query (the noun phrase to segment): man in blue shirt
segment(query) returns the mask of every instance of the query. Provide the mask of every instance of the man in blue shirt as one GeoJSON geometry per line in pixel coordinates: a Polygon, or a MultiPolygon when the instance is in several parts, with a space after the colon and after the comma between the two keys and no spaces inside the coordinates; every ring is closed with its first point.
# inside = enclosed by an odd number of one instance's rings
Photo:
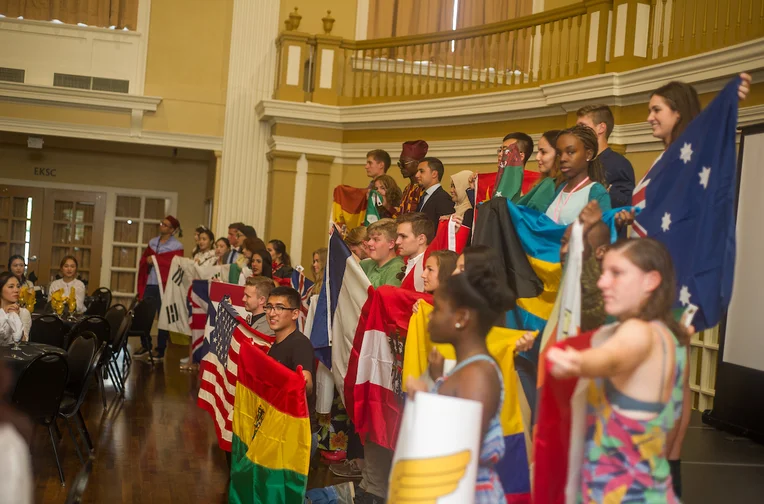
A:
{"type": "Polygon", "coordinates": [[[588,126],[595,131],[598,141],[598,155],[604,167],[612,209],[631,205],[632,195],[635,185],[635,177],[633,168],[630,162],[622,155],[613,151],[608,145],[608,139],[614,129],[614,117],[608,105],[589,105],[578,109],[577,114],[577,124],[588,126]]]}

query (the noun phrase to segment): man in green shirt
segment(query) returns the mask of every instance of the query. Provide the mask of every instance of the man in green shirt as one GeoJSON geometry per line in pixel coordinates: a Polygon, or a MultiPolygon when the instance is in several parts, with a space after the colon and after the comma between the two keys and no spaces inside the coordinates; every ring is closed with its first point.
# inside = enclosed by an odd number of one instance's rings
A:
{"type": "Polygon", "coordinates": [[[392,219],[382,219],[369,226],[367,230],[368,238],[367,243],[370,257],[360,262],[361,267],[374,288],[384,285],[400,286],[402,281],[402,273],[405,267],[403,260],[396,255],[397,223],[392,219]]]}

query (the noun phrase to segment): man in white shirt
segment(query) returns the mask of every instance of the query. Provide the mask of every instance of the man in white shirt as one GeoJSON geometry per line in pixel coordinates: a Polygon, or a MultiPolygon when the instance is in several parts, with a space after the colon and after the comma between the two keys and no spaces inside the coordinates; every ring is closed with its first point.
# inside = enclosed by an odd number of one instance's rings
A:
{"type": "Polygon", "coordinates": [[[434,224],[427,215],[421,212],[416,212],[402,215],[397,219],[397,234],[396,245],[401,256],[408,258],[401,287],[415,290],[419,292],[424,292],[424,285],[422,277],[424,252],[435,235],[434,224]]]}
{"type": "Polygon", "coordinates": [[[434,228],[437,232],[438,223],[441,216],[453,214],[455,206],[450,194],[444,190],[441,186],[445,171],[442,163],[439,159],[432,157],[428,157],[419,162],[415,178],[424,191],[419,201],[417,212],[423,212],[433,222],[434,228]]]}

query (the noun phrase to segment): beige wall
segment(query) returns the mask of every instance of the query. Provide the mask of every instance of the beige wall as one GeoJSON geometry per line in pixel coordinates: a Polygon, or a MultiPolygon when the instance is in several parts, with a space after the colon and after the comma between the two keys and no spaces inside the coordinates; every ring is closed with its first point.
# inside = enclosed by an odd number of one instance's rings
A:
{"type": "Polygon", "coordinates": [[[82,185],[81,190],[87,190],[87,186],[107,186],[132,189],[142,189],[173,192],[177,192],[177,218],[181,221],[182,227],[188,231],[181,240],[189,253],[193,248],[193,228],[203,221],[207,174],[210,163],[209,154],[195,152],[188,154],[188,158],[172,158],[172,149],[160,148],[129,152],[129,146],[110,152],[92,150],[94,142],[76,141],[67,141],[67,147],[50,139],[42,150],[32,150],[16,143],[0,143],[0,178],[18,180],[19,186],[29,180],[82,185]],[[34,175],[34,167],[56,168],[56,178],[43,178],[34,175]]]}
{"type": "Polygon", "coordinates": [[[323,23],[321,19],[326,16],[327,10],[331,10],[331,16],[336,20],[331,35],[351,39],[355,39],[355,29],[357,6],[357,0],[324,0],[320,1],[310,0],[281,0],[279,30],[285,30],[284,20],[288,19],[289,13],[294,11],[294,7],[298,7],[298,12],[302,17],[298,31],[313,34],[323,34],[323,23]]]}
{"type": "Polygon", "coordinates": [[[144,119],[144,128],[148,130],[221,136],[223,132],[233,5],[233,0],[163,0],[152,2],[144,94],[164,98],[155,114],[147,114],[144,119]]]}

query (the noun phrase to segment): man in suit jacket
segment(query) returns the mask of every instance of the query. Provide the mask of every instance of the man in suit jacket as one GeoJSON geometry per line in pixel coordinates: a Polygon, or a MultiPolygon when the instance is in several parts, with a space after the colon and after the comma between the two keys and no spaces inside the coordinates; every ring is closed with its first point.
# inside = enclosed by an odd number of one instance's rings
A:
{"type": "Polygon", "coordinates": [[[432,221],[436,230],[441,216],[453,214],[455,206],[451,198],[450,194],[441,187],[441,182],[444,175],[444,167],[442,163],[439,159],[432,157],[425,157],[418,165],[417,172],[415,176],[418,184],[422,187],[423,192],[416,210],[425,214],[432,221]]]}

